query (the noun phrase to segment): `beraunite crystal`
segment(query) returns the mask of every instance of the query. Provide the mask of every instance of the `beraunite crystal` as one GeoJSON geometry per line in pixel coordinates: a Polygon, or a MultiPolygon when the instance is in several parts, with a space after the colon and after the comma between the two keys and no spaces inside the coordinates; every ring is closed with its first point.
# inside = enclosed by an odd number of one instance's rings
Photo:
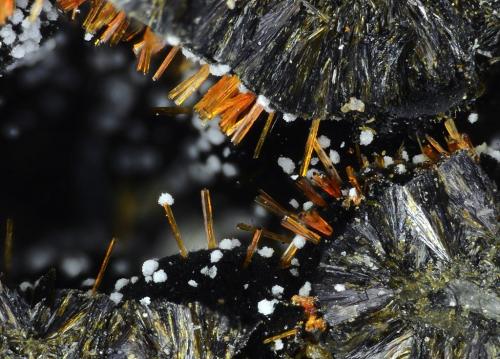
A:
{"type": "Polygon", "coordinates": [[[111,0],[117,7],[126,11],[128,15],[150,26],[155,33],[176,45],[180,44],[192,60],[204,60],[230,70],[240,77],[247,88],[270,101],[270,106],[282,112],[309,118],[328,118],[341,112],[360,111],[376,111],[407,117],[438,114],[462,102],[463,98],[476,98],[481,65],[498,56],[500,22],[498,18],[499,4],[493,0],[474,0],[457,3],[449,0],[381,1],[282,0],[278,1],[247,0],[234,2],[234,6],[228,6],[225,0],[204,0],[157,1],[149,0],[111,0]]]}
{"type": "Polygon", "coordinates": [[[24,358],[28,357],[45,358],[217,358],[232,357],[239,352],[251,333],[238,324],[198,303],[177,304],[160,300],[128,300],[118,307],[105,295],[100,294],[94,295],[76,290],[66,290],[55,292],[55,298],[46,297],[31,306],[14,291],[10,290],[0,282],[0,357],[5,358],[24,358]]]}
{"type": "Polygon", "coordinates": [[[438,166],[424,171],[404,185],[392,185],[373,201],[367,201],[340,238],[336,239],[326,252],[319,268],[320,274],[313,286],[325,318],[331,327],[325,344],[336,358],[390,358],[399,357],[424,358],[497,358],[499,354],[499,330],[500,312],[498,252],[499,223],[498,193],[495,186],[470,156],[462,152],[445,160],[438,166]]]}

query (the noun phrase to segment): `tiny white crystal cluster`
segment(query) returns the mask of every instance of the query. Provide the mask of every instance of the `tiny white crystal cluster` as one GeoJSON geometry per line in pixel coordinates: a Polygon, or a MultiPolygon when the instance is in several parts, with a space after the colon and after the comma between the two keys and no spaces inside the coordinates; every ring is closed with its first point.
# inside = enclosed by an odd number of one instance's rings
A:
{"type": "MultiPolygon", "coordinates": [[[[35,20],[29,19],[32,4],[26,0],[17,0],[14,12],[5,25],[0,28],[0,48],[4,49],[8,47],[10,57],[16,61],[22,59],[31,60],[32,56],[28,56],[36,53],[40,48],[42,40],[42,29],[47,26],[50,22],[54,22],[58,17],[58,12],[55,6],[49,1],[44,1],[41,13],[35,20]]],[[[17,62],[7,67],[7,71],[15,67],[17,62]]]]}

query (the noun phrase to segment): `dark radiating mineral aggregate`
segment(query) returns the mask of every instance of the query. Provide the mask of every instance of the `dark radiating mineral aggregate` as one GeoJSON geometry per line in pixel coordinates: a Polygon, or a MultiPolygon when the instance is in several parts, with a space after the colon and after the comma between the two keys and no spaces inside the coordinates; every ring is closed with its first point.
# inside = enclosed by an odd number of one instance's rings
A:
{"type": "Polygon", "coordinates": [[[10,290],[0,283],[0,357],[5,358],[163,358],[220,358],[233,357],[246,342],[251,331],[231,322],[225,317],[195,302],[184,305],[153,300],[148,306],[132,300],[117,306],[104,294],[93,295],[76,290],[65,290],[57,292],[53,302],[46,298],[31,306],[14,291],[10,290]]]}
{"type": "Polygon", "coordinates": [[[497,358],[500,353],[500,329],[499,256],[498,192],[495,185],[467,153],[459,153],[445,160],[438,166],[424,171],[404,185],[393,185],[373,201],[367,201],[344,232],[327,250],[319,266],[319,276],[313,286],[325,318],[332,327],[324,344],[336,358],[391,358],[396,357],[425,358],[497,358]]]}
{"type": "Polygon", "coordinates": [[[147,281],[143,276],[121,289],[122,301],[116,305],[108,296],[73,290],[52,290],[50,275],[36,282],[34,292],[21,295],[0,283],[0,356],[8,358],[32,357],[77,358],[103,357],[116,358],[241,358],[294,357],[367,359],[378,358],[497,358],[499,354],[500,314],[498,238],[498,193],[495,185],[467,152],[458,152],[427,168],[416,169],[412,178],[401,184],[386,182],[363,202],[336,237],[324,245],[308,248],[324,250],[315,275],[310,271],[318,262],[311,254],[302,257],[299,278],[278,267],[278,258],[266,259],[256,255],[247,269],[240,267],[246,252],[242,249],[223,250],[214,262],[211,250],[191,253],[187,260],[174,256],[158,260],[158,268],[168,275],[164,282],[147,281]],[[273,351],[274,343],[263,344],[263,340],[303,324],[303,310],[290,304],[289,299],[302,285],[306,266],[320,313],[328,324],[328,330],[312,335],[299,331],[296,337],[284,339],[281,350],[273,351]],[[272,299],[271,288],[274,284],[283,284],[284,292],[273,312],[267,315],[260,312],[257,303],[263,299],[272,299]]]}
{"type": "Polygon", "coordinates": [[[387,113],[410,118],[422,115],[431,115],[448,110],[466,98],[475,98],[478,94],[478,73],[481,63],[494,61],[499,55],[500,19],[500,3],[495,0],[452,1],[448,0],[382,1],[357,0],[353,1],[335,0],[240,0],[236,1],[204,0],[153,1],[149,0],[111,0],[115,5],[151,27],[158,34],[177,38],[182,45],[210,63],[216,62],[229,65],[247,87],[271,100],[272,106],[285,113],[292,113],[307,118],[315,117],[328,118],[339,111],[353,97],[364,101],[368,111],[387,113]]]}
{"type": "MultiPolygon", "coordinates": [[[[143,275],[109,296],[99,294],[95,295],[77,290],[55,290],[50,286],[52,272],[35,283],[35,290],[26,290],[22,296],[0,283],[0,357],[9,356],[16,358],[32,355],[45,357],[90,358],[97,357],[120,358],[250,358],[271,356],[270,345],[261,344],[265,338],[294,327],[303,317],[303,310],[291,304],[288,300],[277,301],[271,317],[258,312],[258,302],[262,300],[272,300],[271,286],[281,284],[284,288],[283,299],[288,298],[298,291],[304,280],[294,276],[286,269],[279,269],[278,258],[263,258],[256,254],[248,268],[241,268],[246,252],[242,249],[224,250],[221,259],[213,264],[210,259],[211,251],[203,250],[191,253],[187,260],[178,255],[158,259],[159,269],[168,275],[164,282],[146,281],[143,275]],[[213,272],[205,273],[202,268],[218,268],[213,272]],[[117,304],[109,298],[122,300],[117,304]]],[[[301,346],[296,343],[286,345],[296,349],[301,346]]]]}

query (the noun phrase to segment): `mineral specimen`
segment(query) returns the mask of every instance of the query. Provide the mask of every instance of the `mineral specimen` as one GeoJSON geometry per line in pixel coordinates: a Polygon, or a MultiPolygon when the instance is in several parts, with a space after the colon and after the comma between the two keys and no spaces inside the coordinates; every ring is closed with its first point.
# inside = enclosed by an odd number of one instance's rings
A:
{"type": "Polygon", "coordinates": [[[300,263],[293,257],[291,270],[281,267],[278,256],[256,256],[245,266],[249,252],[228,239],[220,242],[218,249],[190,252],[187,258],[179,255],[144,262],[141,276],[118,280],[111,296],[73,290],[52,290],[45,277],[21,296],[15,291],[0,286],[0,353],[7,357],[39,355],[79,357],[104,356],[115,358],[133,357],[242,358],[286,357],[331,358],[497,358],[500,344],[498,340],[500,316],[498,250],[498,193],[496,187],[468,152],[459,151],[426,168],[417,167],[404,183],[386,180],[367,183],[364,199],[357,210],[352,210],[336,236],[316,246],[308,245],[304,237],[291,241],[300,248],[300,263]],[[163,280],[154,280],[160,273],[163,280]]]}
{"type": "Polygon", "coordinates": [[[226,317],[215,312],[196,302],[184,305],[163,301],[127,301],[118,307],[104,294],[93,295],[76,290],[57,291],[54,298],[45,298],[31,306],[14,291],[10,290],[0,283],[0,353],[3,358],[35,357],[40,358],[207,358],[219,358],[232,357],[242,349],[252,331],[232,322],[226,317]]]}
{"type": "Polygon", "coordinates": [[[391,358],[396,357],[429,358],[496,358],[499,354],[499,328],[500,314],[498,245],[499,231],[498,193],[495,185],[466,153],[459,153],[443,161],[440,165],[422,172],[404,185],[392,185],[373,201],[367,201],[341,235],[328,248],[319,266],[319,276],[313,286],[330,329],[325,345],[336,358],[391,358]]]}
{"type": "MultiPolygon", "coordinates": [[[[119,279],[109,297],[97,293],[115,240],[111,243],[92,291],[52,290],[44,277],[35,286],[22,285],[22,296],[0,284],[0,354],[4,357],[140,357],[181,358],[266,357],[281,352],[284,357],[337,358],[498,358],[500,318],[498,236],[498,190],[476,162],[478,157],[468,137],[458,132],[451,118],[444,122],[448,131],[447,150],[431,137],[418,120],[417,142],[423,153],[410,166],[401,146],[394,158],[381,146],[395,139],[405,141],[409,131],[397,131],[394,121],[445,112],[479,94],[481,70],[497,60],[500,28],[498,0],[460,2],[447,0],[379,1],[282,0],[278,1],[164,0],[92,0],[84,26],[99,43],[141,38],[134,46],[140,72],[148,73],[151,56],[172,45],[153,79],[157,80],[179,51],[203,66],[170,92],[170,98],[181,105],[212,75],[222,77],[194,107],[205,121],[221,116],[220,127],[239,144],[263,112],[269,113],[255,153],[256,158],[279,110],[286,121],[300,117],[312,119],[302,162],[294,183],[307,199],[300,214],[286,209],[262,190],[256,202],[281,217],[281,225],[295,235],[292,239],[261,228],[243,224],[239,227],[254,233],[246,251],[229,238],[218,244],[214,232],[210,194],[205,188],[201,194],[208,250],[187,253],[173,215],[174,198],[166,193],[159,198],[179,247],[180,255],[145,261],[140,276],[119,279]],[[346,164],[346,180],[342,179],[332,163],[342,162],[337,151],[326,153],[331,141],[325,136],[318,137],[320,121],[338,116],[353,117],[357,143],[377,149],[373,163],[357,148],[349,148],[363,168],[357,173],[352,163],[346,164]],[[260,242],[265,236],[289,244],[281,258],[260,242]],[[373,113],[391,115],[375,130],[373,113]],[[312,161],[323,164],[325,172],[309,171],[312,161]]],[[[0,30],[7,56],[18,59],[38,46],[40,18],[31,24],[24,20],[26,1],[19,1],[15,12],[10,1],[0,8],[0,20],[9,15],[10,23],[0,30]]],[[[285,173],[294,176],[295,162],[284,155],[277,160],[285,173]]],[[[86,0],[59,0],[62,9],[74,12],[86,0]]],[[[56,16],[46,9],[48,20],[56,16]]]]}
{"type": "Polygon", "coordinates": [[[464,99],[478,96],[478,74],[481,64],[498,57],[500,31],[499,6],[498,1],[435,1],[419,0],[406,2],[390,1],[335,1],[327,0],[235,1],[230,5],[225,1],[209,0],[153,1],[111,0],[117,7],[147,25],[173,45],[182,45],[189,58],[200,59],[232,70],[251,91],[266,98],[276,110],[307,118],[330,118],[336,113],[365,110],[392,114],[402,117],[413,117],[436,114],[448,110],[464,99]]]}

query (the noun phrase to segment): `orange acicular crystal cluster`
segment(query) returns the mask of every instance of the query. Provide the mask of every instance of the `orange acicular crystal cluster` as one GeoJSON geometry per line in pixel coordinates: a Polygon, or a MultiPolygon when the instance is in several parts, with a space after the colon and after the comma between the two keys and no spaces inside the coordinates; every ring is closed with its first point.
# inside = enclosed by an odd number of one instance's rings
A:
{"type": "Polygon", "coordinates": [[[325,331],[327,327],[325,320],[321,318],[317,312],[315,304],[316,299],[313,297],[307,297],[296,295],[292,297],[292,303],[296,305],[300,305],[304,309],[307,319],[305,326],[305,330],[309,332],[318,331],[325,331]]]}
{"type": "Polygon", "coordinates": [[[13,14],[15,6],[15,1],[13,0],[2,0],[0,3],[0,25],[4,25],[9,17],[13,14]]]}

